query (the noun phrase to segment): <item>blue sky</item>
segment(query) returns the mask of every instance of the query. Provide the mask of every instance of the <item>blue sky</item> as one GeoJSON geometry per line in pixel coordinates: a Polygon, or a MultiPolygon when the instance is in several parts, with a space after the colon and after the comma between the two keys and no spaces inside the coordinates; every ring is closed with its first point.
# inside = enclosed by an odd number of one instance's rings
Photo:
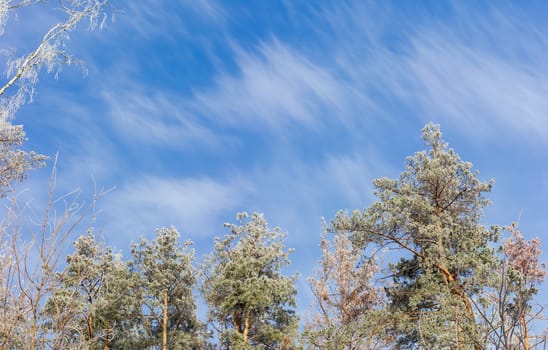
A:
{"type": "MultiPolygon", "coordinates": [[[[222,222],[233,221],[237,211],[264,212],[268,222],[288,232],[288,246],[296,248],[290,271],[300,271],[300,309],[308,306],[306,277],[312,273],[319,255],[320,217],[330,218],[340,209],[366,208],[373,200],[371,181],[380,176],[396,177],[402,171],[405,157],[424,148],[419,132],[427,121],[440,122],[445,138],[464,160],[471,161],[484,181],[494,177],[493,204],[486,212],[485,224],[508,224],[519,218],[523,234],[548,242],[548,154],[548,23],[543,16],[548,9],[546,3],[467,2],[267,1],[115,1],[116,17],[103,31],[88,32],[85,25],[71,35],[70,50],[85,62],[86,76],[79,67],[65,68],[58,77],[42,74],[32,103],[18,111],[16,122],[24,124],[29,139],[25,147],[49,155],[59,152],[58,193],[81,187],[89,196],[93,188],[92,175],[99,186],[117,188],[100,200],[98,223],[106,242],[124,250],[140,236],[153,237],[155,227],[175,225],[185,237],[194,240],[198,258],[212,249],[213,237],[224,234],[222,222]]],[[[22,53],[36,44],[57,15],[51,4],[24,11],[10,21],[2,42],[22,53]]],[[[39,200],[45,196],[49,169],[35,171],[23,186],[39,200]]]]}

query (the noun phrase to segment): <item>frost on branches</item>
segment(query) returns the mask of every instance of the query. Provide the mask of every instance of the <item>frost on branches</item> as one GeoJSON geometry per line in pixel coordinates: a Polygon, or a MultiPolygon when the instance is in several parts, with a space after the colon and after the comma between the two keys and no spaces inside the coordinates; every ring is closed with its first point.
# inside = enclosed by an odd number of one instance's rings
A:
{"type": "MultiPolygon", "coordinates": [[[[70,65],[79,62],[70,53],[67,48],[68,35],[75,29],[80,22],[86,21],[91,29],[101,28],[106,24],[108,0],[61,0],[55,3],[55,10],[64,12],[64,20],[53,25],[47,32],[43,34],[36,47],[30,51],[19,56],[15,55],[17,48],[9,47],[0,47],[0,52],[7,57],[5,70],[6,78],[0,86],[0,197],[4,197],[10,191],[13,184],[24,180],[28,171],[34,168],[43,166],[47,157],[36,153],[23,151],[19,148],[25,140],[25,133],[22,125],[12,125],[17,110],[24,104],[32,102],[35,89],[41,72],[53,73],[57,75],[64,65],[70,65]]],[[[14,18],[22,8],[38,5],[47,5],[47,1],[37,0],[0,0],[0,37],[10,28],[10,19],[14,18]]]]}

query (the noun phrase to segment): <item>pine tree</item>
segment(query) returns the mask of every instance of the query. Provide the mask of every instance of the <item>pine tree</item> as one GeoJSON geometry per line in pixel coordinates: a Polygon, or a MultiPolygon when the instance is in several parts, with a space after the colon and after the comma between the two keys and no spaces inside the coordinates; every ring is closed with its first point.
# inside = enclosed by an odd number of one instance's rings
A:
{"type": "Polygon", "coordinates": [[[112,249],[96,242],[94,234],[90,231],[74,242],[75,252],[67,257],[67,265],[63,272],[58,274],[59,284],[48,301],[46,308],[46,313],[49,318],[54,340],[53,348],[67,348],[85,346],[89,349],[104,349],[123,348],[132,327],[132,315],[137,306],[129,293],[132,287],[132,281],[127,267],[121,260],[120,255],[113,253],[112,249]]]}
{"type": "Polygon", "coordinates": [[[489,276],[497,261],[490,244],[496,240],[498,233],[496,228],[488,229],[479,223],[483,209],[488,203],[483,194],[491,190],[492,182],[483,182],[478,179],[478,172],[472,170],[472,164],[461,160],[457,153],[444,142],[438,125],[427,124],[422,134],[429,151],[417,152],[406,160],[405,169],[397,180],[382,178],[374,181],[378,201],[363,211],[354,211],[350,216],[341,211],[333,222],[333,228],[350,231],[355,242],[362,245],[375,244],[399,252],[392,260],[400,260],[390,266],[393,282],[386,290],[389,303],[388,313],[393,321],[388,334],[394,337],[399,348],[408,349],[478,349],[482,347],[481,334],[474,311],[474,303],[484,288],[491,283],[489,276]]]}
{"type": "Polygon", "coordinates": [[[192,264],[194,257],[194,251],[189,248],[193,244],[189,241],[181,244],[179,232],[174,227],[158,229],[156,239],[151,242],[144,240],[132,245],[131,250],[134,259],[130,264],[130,270],[139,275],[140,285],[135,292],[135,297],[139,300],[141,312],[142,338],[141,344],[165,350],[169,349],[192,350],[204,348],[204,342],[201,336],[203,328],[196,318],[196,303],[192,293],[196,283],[196,274],[192,264]]]}
{"type": "Polygon", "coordinates": [[[297,276],[284,276],[281,269],[289,264],[288,254],[292,251],[285,248],[284,241],[285,236],[279,228],[270,229],[262,214],[253,213],[250,218],[246,212],[236,215],[240,225],[226,224],[231,233],[216,239],[214,251],[205,262],[202,290],[206,303],[209,308],[209,318],[219,334],[221,349],[290,349],[297,329],[297,318],[294,311],[296,290],[294,283],[297,276]]]}

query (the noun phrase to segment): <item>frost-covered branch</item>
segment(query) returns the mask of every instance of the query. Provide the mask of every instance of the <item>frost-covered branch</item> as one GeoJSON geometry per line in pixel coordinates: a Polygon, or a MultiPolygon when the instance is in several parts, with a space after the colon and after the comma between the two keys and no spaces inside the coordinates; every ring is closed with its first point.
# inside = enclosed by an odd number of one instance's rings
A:
{"type": "MultiPolygon", "coordinates": [[[[25,179],[29,170],[43,165],[47,157],[31,152],[26,152],[19,149],[25,139],[25,133],[22,125],[13,125],[12,122],[18,109],[24,104],[31,102],[33,97],[40,73],[44,68],[47,73],[58,72],[62,66],[80,62],[73,57],[67,49],[68,33],[74,30],[80,22],[88,20],[90,30],[104,27],[107,15],[108,0],[59,0],[57,8],[65,14],[65,20],[54,24],[44,35],[37,46],[30,52],[19,57],[9,57],[6,66],[6,81],[0,84],[0,198],[4,197],[12,188],[14,184],[25,179]]],[[[17,16],[17,10],[46,2],[42,0],[0,0],[0,36],[8,28],[7,24],[11,17],[17,16]]]]}
{"type": "MultiPolygon", "coordinates": [[[[8,61],[6,69],[7,80],[0,88],[0,118],[7,120],[12,120],[16,111],[26,102],[31,102],[40,71],[45,68],[48,73],[58,70],[64,65],[71,64],[78,62],[68,51],[66,45],[68,38],[68,33],[74,30],[81,21],[87,19],[89,23],[89,29],[103,28],[106,22],[108,0],[69,0],[67,1],[59,1],[59,9],[65,13],[67,19],[63,22],[57,23],[51,27],[34,50],[25,55],[8,61]],[[15,89],[12,94],[8,95],[8,91],[15,89]]],[[[22,7],[30,6],[42,2],[38,0],[25,0],[17,2],[0,0],[0,35],[6,27],[10,12],[22,7]]]]}

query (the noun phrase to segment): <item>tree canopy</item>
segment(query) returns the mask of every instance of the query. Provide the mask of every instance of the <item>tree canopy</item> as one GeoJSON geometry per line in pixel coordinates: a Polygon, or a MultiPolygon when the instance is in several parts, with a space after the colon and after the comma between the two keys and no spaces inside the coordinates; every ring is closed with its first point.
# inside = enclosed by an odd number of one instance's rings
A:
{"type": "Polygon", "coordinates": [[[204,282],[202,288],[205,301],[209,308],[209,320],[214,323],[220,337],[220,345],[222,349],[247,349],[252,348],[265,349],[284,348],[289,349],[296,331],[298,317],[294,314],[296,289],[294,284],[296,276],[284,276],[281,269],[289,263],[288,256],[291,251],[285,248],[284,235],[279,228],[270,229],[262,214],[254,213],[250,216],[246,213],[241,213],[236,216],[240,224],[225,224],[231,231],[222,238],[215,241],[214,251],[205,262],[204,282]]]}
{"type": "Polygon", "coordinates": [[[320,236],[321,256],[316,273],[309,278],[314,303],[309,316],[297,315],[297,275],[286,275],[293,250],[286,247],[286,234],[278,227],[271,228],[261,213],[238,213],[236,223],[225,223],[228,233],[215,239],[213,250],[197,267],[191,241],[183,240],[175,227],[158,229],[153,240],[142,239],[130,245],[131,257],[127,259],[95,238],[92,219],[82,235],[75,238],[72,251],[61,264],[62,245],[93,211],[79,213],[80,204],[74,202],[52,223],[47,211],[43,224],[26,244],[22,239],[16,211],[1,232],[0,343],[3,348],[146,349],[322,349],[345,350],[386,349],[482,349],[527,350],[540,348],[546,344],[547,332],[538,329],[543,313],[534,298],[546,274],[538,239],[526,240],[516,223],[506,226],[485,227],[483,213],[493,182],[480,180],[478,172],[443,141],[439,126],[429,123],[422,131],[427,149],[407,158],[404,170],[397,179],[380,178],[374,181],[376,200],[363,210],[341,211],[325,226],[320,236]],[[197,309],[200,304],[207,308],[207,320],[200,321],[197,309]],[[38,260],[29,253],[36,250],[38,260]],[[299,333],[299,319],[304,321],[299,333]],[[201,291],[201,300],[194,290],[201,291]]]}

